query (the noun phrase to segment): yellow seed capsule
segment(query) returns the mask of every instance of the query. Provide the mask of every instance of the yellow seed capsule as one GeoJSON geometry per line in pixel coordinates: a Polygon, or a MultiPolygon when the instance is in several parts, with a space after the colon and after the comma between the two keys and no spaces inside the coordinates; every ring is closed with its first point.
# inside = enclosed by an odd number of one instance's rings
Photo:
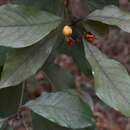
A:
{"type": "Polygon", "coordinates": [[[70,26],[66,25],[65,27],[64,25],[63,32],[64,36],[69,37],[72,35],[72,28],[70,26]]]}

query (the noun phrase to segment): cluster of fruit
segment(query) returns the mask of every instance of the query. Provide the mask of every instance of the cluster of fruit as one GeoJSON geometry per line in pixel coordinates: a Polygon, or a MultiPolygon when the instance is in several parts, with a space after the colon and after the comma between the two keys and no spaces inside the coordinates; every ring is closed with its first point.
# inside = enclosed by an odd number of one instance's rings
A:
{"type": "Polygon", "coordinates": [[[96,37],[90,32],[88,32],[83,35],[73,34],[73,30],[71,26],[66,25],[65,27],[64,25],[63,32],[63,33],[66,39],[67,43],[69,47],[73,47],[75,45],[76,41],[82,39],[82,38],[86,39],[89,43],[94,43],[96,39],[96,37]]]}

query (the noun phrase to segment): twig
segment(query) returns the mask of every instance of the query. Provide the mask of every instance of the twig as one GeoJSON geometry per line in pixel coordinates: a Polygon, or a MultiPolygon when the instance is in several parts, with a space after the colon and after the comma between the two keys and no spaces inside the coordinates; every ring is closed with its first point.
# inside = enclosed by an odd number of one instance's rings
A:
{"type": "Polygon", "coordinates": [[[21,107],[23,103],[24,93],[25,88],[26,84],[25,80],[22,84],[22,90],[20,99],[19,108],[21,107]]]}

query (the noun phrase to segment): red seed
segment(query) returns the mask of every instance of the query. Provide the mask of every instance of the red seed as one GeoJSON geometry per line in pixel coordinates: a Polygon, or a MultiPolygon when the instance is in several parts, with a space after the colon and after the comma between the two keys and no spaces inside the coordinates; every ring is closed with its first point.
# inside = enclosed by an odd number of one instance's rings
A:
{"type": "Polygon", "coordinates": [[[67,42],[68,46],[68,47],[72,48],[73,46],[74,48],[75,42],[74,40],[70,38],[70,40],[69,38],[67,42]]]}
{"type": "Polygon", "coordinates": [[[88,42],[93,43],[95,42],[96,38],[94,35],[89,33],[90,34],[87,34],[86,33],[85,38],[88,42]]]}

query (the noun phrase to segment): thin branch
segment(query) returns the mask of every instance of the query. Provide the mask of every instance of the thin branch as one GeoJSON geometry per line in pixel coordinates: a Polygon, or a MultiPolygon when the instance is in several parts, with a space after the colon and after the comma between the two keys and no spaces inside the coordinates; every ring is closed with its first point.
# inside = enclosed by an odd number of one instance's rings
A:
{"type": "Polygon", "coordinates": [[[21,107],[23,103],[24,93],[25,88],[26,84],[25,80],[22,84],[22,88],[21,95],[20,99],[19,108],[21,107]]]}

